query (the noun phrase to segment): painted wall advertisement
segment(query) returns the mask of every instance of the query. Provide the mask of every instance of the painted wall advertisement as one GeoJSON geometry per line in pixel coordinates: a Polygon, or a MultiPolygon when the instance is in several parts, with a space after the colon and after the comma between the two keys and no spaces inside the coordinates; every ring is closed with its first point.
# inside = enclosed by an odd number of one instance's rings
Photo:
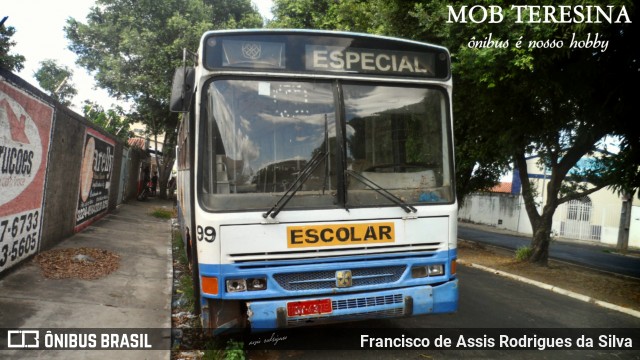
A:
{"type": "Polygon", "coordinates": [[[16,264],[39,250],[40,244],[45,181],[51,134],[54,108],[4,81],[0,81],[0,272],[16,264]]]}
{"type": "Polygon", "coordinates": [[[92,129],[87,128],[85,136],[82,161],[80,175],[80,180],[75,230],[79,231],[106,213],[108,209],[114,153],[115,142],[92,129]]]}

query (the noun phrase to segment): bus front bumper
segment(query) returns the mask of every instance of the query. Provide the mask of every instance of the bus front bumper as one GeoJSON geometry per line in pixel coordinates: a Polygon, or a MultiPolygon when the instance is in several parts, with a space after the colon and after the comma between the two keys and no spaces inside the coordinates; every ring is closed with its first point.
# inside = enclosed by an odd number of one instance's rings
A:
{"type": "Polygon", "coordinates": [[[456,311],[458,302],[458,280],[454,279],[446,283],[435,286],[427,285],[381,291],[329,296],[322,296],[247,302],[248,318],[252,330],[256,331],[338,322],[382,318],[388,318],[426,314],[449,313],[456,311]],[[309,314],[295,316],[302,311],[309,314]]]}

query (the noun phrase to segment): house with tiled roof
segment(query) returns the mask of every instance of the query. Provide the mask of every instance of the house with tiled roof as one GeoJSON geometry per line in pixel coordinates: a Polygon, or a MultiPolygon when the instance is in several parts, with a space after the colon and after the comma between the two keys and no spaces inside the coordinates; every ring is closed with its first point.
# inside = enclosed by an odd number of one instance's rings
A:
{"type": "MultiPolygon", "coordinates": [[[[637,195],[627,200],[620,194],[608,188],[604,188],[580,199],[570,201],[559,206],[554,215],[552,229],[554,236],[564,238],[611,245],[617,245],[621,221],[622,205],[624,201],[632,201],[631,222],[629,226],[629,246],[640,247],[640,201],[637,195]]],[[[521,183],[517,169],[512,174],[511,182],[502,182],[490,189],[468,196],[459,212],[459,220],[464,221],[489,225],[527,235],[532,235],[533,231],[526,211],[521,193],[521,183]]],[[[532,156],[527,159],[529,179],[537,195],[536,204],[542,204],[546,202],[546,187],[551,175],[549,170],[539,165],[539,156],[532,156]]],[[[588,158],[581,161],[583,165],[590,163],[588,158]]]]}
{"type": "Polygon", "coordinates": [[[500,193],[511,194],[512,188],[512,182],[500,182],[500,183],[488,190],[488,192],[495,193],[500,193]]]}
{"type": "Polygon", "coordinates": [[[146,151],[147,147],[147,143],[146,139],[138,137],[132,137],[128,139],[128,144],[131,148],[135,148],[139,149],[144,150],[146,151]]]}

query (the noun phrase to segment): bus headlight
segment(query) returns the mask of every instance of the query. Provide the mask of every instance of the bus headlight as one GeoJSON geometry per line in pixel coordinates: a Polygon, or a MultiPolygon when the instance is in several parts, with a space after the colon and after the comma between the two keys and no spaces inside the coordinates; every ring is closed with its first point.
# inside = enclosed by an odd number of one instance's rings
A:
{"type": "Polygon", "coordinates": [[[235,279],[231,280],[226,280],[226,286],[227,292],[241,292],[246,291],[246,280],[244,279],[235,279]]]}
{"type": "Polygon", "coordinates": [[[265,290],[267,289],[267,283],[266,278],[254,278],[250,279],[247,279],[247,291],[265,290]]]}
{"type": "Polygon", "coordinates": [[[411,274],[412,278],[422,278],[430,276],[439,276],[444,274],[444,264],[435,264],[433,265],[419,266],[415,266],[411,268],[411,274]]]}
{"type": "Polygon", "coordinates": [[[430,265],[426,268],[428,268],[428,276],[439,276],[444,274],[444,266],[441,264],[437,264],[435,265],[430,265]]]}
{"type": "Polygon", "coordinates": [[[267,290],[267,282],[266,278],[248,278],[246,279],[236,279],[226,280],[226,288],[227,292],[237,292],[252,291],[267,290]]]}
{"type": "Polygon", "coordinates": [[[415,266],[417,267],[412,267],[411,272],[412,278],[421,278],[426,277],[428,276],[428,272],[425,266],[415,266]]]}

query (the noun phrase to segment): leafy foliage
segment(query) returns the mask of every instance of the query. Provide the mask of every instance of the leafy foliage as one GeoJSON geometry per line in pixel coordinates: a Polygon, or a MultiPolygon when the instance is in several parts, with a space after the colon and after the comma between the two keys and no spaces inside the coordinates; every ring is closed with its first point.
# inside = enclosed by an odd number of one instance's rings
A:
{"type": "Polygon", "coordinates": [[[328,9],[328,1],[298,0],[280,0],[275,2],[272,11],[275,18],[267,25],[272,28],[296,28],[300,29],[309,28],[323,29],[320,23],[328,9]]]}
{"type": "Polygon", "coordinates": [[[125,142],[130,136],[130,127],[131,123],[128,117],[126,116],[123,108],[119,106],[105,111],[99,104],[85,100],[85,104],[83,110],[84,117],[88,120],[96,124],[110,133],[118,137],[125,142]]]}
{"type": "Polygon", "coordinates": [[[211,7],[212,11],[211,22],[220,29],[241,28],[258,28],[262,27],[263,20],[257,9],[250,0],[203,0],[203,2],[211,7]]]}
{"type": "MultiPolygon", "coordinates": [[[[435,2],[428,5],[417,5],[415,9],[420,18],[429,20],[423,24],[433,31],[451,50],[454,56],[454,74],[465,85],[455,100],[464,103],[475,99],[492,112],[484,112],[475,118],[494,134],[492,145],[512,158],[519,168],[526,208],[534,230],[531,261],[546,265],[552,218],[557,206],[564,202],[583,197],[607,186],[633,188],[633,180],[612,176],[613,164],[624,164],[637,171],[638,163],[615,153],[601,152],[596,164],[587,169],[580,169],[578,163],[585,157],[593,155],[607,135],[623,138],[631,144],[639,135],[628,128],[628,119],[634,115],[629,107],[636,93],[631,86],[638,78],[638,51],[628,45],[638,42],[635,24],[604,24],[516,23],[514,12],[505,11],[505,19],[496,27],[488,23],[474,24],[447,23],[447,3],[435,2]],[[541,163],[552,173],[546,189],[547,199],[541,210],[537,207],[527,171],[525,157],[529,154],[540,155],[541,163]],[[609,41],[608,50],[572,48],[568,45],[573,38],[583,39],[597,32],[601,39],[609,41]],[[468,46],[471,39],[486,39],[490,34],[494,41],[510,41],[510,46],[502,48],[468,46]],[[551,49],[529,45],[530,40],[553,40],[566,42],[563,47],[551,49]],[[519,48],[513,45],[521,39],[525,45],[519,48]]],[[[614,6],[626,5],[633,15],[634,6],[626,1],[618,1],[614,6]]],[[[461,2],[452,5],[457,9],[461,2]]]]}
{"type": "Polygon", "coordinates": [[[144,123],[151,135],[165,134],[162,155],[157,158],[159,167],[160,197],[166,197],[166,185],[174,160],[178,116],[168,111],[168,106],[174,69],[181,65],[183,49],[195,50],[203,33],[208,30],[240,27],[261,27],[262,19],[249,0],[202,1],[196,0],[97,0],[95,5],[90,11],[85,24],[76,19],[69,18],[64,30],[71,44],[69,48],[78,56],[78,64],[94,73],[98,86],[105,89],[113,96],[130,100],[134,104],[129,119],[144,123]]]}
{"type": "MultiPolygon", "coordinates": [[[[519,169],[526,209],[534,229],[531,261],[546,265],[552,217],[559,204],[585,196],[607,186],[623,192],[634,192],[639,188],[640,171],[638,166],[640,139],[637,127],[631,126],[635,114],[632,108],[637,100],[636,85],[640,79],[640,58],[638,47],[631,45],[639,42],[635,17],[637,8],[631,1],[622,0],[606,3],[620,9],[624,5],[633,23],[565,23],[516,21],[516,12],[502,5],[504,18],[499,24],[448,21],[449,7],[457,10],[464,5],[471,6],[467,1],[360,1],[356,0],[316,2],[310,9],[306,0],[276,0],[273,25],[285,24],[297,27],[316,27],[358,31],[395,36],[441,44],[451,51],[455,88],[453,105],[456,150],[457,188],[460,201],[470,192],[488,187],[496,182],[508,163],[514,162],[519,169]],[[525,156],[536,153],[552,174],[546,190],[547,200],[541,209],[536,206],[535,189],[530,185],[525,156]],[[587,169],[575,169],[578,162],[602,146],[606,136],[619,138],[620,152],[600,152],[597,166],[587,169]],[[597,32],[600,39],[608,41],[608,49],[570,47],[571,39],[593,38],[597,32]],[[563,47],[550,48],[539,46],[544,42],[563,41],[563,47]],[[338,9],[350,9],[349,19],[336,16],[338,9]]],[[[496,3],[488,0],[479,0],[473,4],[488,7],[496,3]]],[[[584,5],[583,1],[574,0],[562,5],[584,5]]],[[[534,0],[527,5],[548,5],[534,0]]]]}
{"type": "Polygon", "coordinates": [[[8,17],[0,18],[0,67],[11,71],[18,72],[24,68],[25,57],[19,54],[10,54],[11,48],[16,45],[16,42],[11,40],[11,38],[15,33],[15,27],[4,25],[7,21],[8,17]]]}
{"type": "Polygon", "coordinates": [[[41,62],[40,67],[35,74],[35,78],[43,89],[49,93],[55,100],[66,106],[70,105],[73,98],[78,93],[71,81],[74,72],[68,67],[59,65],[55,60],[48,59],[41,62]]]}

